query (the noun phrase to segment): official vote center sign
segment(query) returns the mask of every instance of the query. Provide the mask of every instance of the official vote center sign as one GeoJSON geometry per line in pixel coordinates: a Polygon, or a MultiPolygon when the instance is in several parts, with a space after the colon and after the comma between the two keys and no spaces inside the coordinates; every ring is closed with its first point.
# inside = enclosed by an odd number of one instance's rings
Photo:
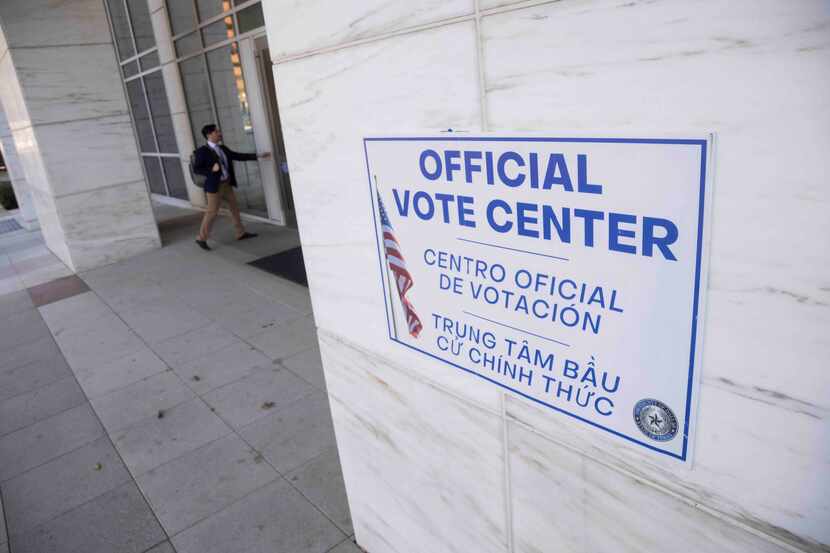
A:
{"type": "Polygon", "coordinates": [[[700,351],[703,295],[705,284],[708,162],[711,158],[712,137],[683,139],[570,138],[445,135],[364,138],[369,194],[377,238],[380,279],[390,339],[527,399],[650,450],[684,461],[689,459],[700,351]]]}

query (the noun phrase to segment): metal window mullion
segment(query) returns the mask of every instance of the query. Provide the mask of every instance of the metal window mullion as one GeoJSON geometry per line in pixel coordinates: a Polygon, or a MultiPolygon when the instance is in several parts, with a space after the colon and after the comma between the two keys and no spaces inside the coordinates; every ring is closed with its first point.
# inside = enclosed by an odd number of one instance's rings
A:
{"type": "Polygon", "coordinates": [[[138,51],[137,44],[135,38],[135,34],[131,16],[128,5],[127,4],[127,0],[121,0],[124,10],[128,25],[130,37],[136,54],[136,60],[138,55],[138,51]]]}
{"type": "Polygon", "coordinates": [[[203,52],[202,55],[208,84],[209,92],[209,96],[211,103],[215,124],[219,124],[218,110],[217,108],[214,91],[213,80],[211,76],[206,53],[207,52],[203,52]]]}
{"type": "Polygon", "coordinates": [[[160,72],[162,70],[162,66],[158,66],[153,68],[146,71],[140,71],[136,74],[126,78],[124,78],[124,82],[130,82],[144,76],[149,75],[156,72],[160,72]]]}
{"type": "Polygon", "coordinates": [[[172,40],[177,40],[195,31],[200,32],[203,28],[220,20],[230,15],[234,16],[239,11],[258,3],[261,3],[261,0],[251,0],[233,7],[229,10],[208,19],[203,22],[200,21],[198,11],[195,7],[197,2],[194,1],[194,11],[197,23],[195,28],[172,36],[172,40]]]}
{"type": "MultiPolygon", "coordinates": [[[[155,126],[153,119],[153,113],[150,107],[146,86],[143,77],[140,81],[142,93],[145,101],[145,105],[147,110],[149,123],[151,128],[153,140],[156,148],[156,153],[160,152],[155,126]]],[[[165,191],[169,196],[169,190],[166,177],[163,166],[159,159],[159,165],[160,167],[165,191]]]]}

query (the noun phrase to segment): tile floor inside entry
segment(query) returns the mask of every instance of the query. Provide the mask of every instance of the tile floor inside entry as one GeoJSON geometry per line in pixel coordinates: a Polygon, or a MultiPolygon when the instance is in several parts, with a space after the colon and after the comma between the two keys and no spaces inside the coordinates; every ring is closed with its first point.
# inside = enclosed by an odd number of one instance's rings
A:
{"type": "Polygon", "coordinates": [[[39,233],[22,230],[0,235],[0,523],[0,553],[195,553],[280,552],[357,553],[335,444],[308,290],[244,264],[248,261],[299,245],[296,232],[266,225],[250,225],[260,238],[234,243],[228,221],[217,223],[214,252],[202,252],[193,242],[200,214],[165,206],[156,206],[164,248],[75,276],[46,248],[39,233]]]}

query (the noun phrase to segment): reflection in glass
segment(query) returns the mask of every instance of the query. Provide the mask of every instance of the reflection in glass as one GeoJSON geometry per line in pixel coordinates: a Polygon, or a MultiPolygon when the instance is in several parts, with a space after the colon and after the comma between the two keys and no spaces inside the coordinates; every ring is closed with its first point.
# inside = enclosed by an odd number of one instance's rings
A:
{"type": "Polygon", "coordinates": [[[107,0],[110,16],[112,23],[112,29],[120,60],[126,59],[135,55],[134,49],[124,3],[123,0],[107,0]]]}
{"type": "Polygon", "coordinates": [[[214,118],[210,95],[210,85],[208,78],[203,55],[199,55],[193,58],[180,62],[179,66],[190,120],[192,127],[194,139],[196,144],[204,143],[204,138],[201,134],[201,128],[208,123],[214,123],[214,118]]]}
{"type": "Polygon", "coordinates": [[[167,0],[167,10],[173,35],[175,36],[191,30],[195,30],[197,25],[193,3],[191,0],[167,0]]]}
{"type": "Polygon", "coordinates": [[[200,21],[203,22],[211,18],[231,9],[231,4],[230,0],[197,0],[197,5],[200,21]]]}
{"type": "Polygon", "coordinates": [[[254,29],[264,26],[264,18],[261,3],[258,3],[241,10],[237,14],[238,30],[240,34],[245,33],[254,29]]]}
{"type": "Polygon", "coordinates": [[[159,151],[165,153],[177,153],[178,149],[177,145],[165,87],[161,71],[156,71],[144,77],[144,81],[154,126],[158,143],[159,151]]]}
{"type": "Polygon", "coordinates": [[[176,41],[175,45],[177,57],[182,57],[195,52],[202,48],[201,42],[198,33],[194,32],[176,41]]]}
{"type": "Polygon", "coordinates": [[[171,158],[165,157],[161,159],[163,166],[169,192],[171,197],[188,200],[186,185],[183,173],[181,162],[179,158],[171,158]]]}
{"type": "Polygon", "coordinates": [[[133,115],[139,140],[140,150],[143,152],[156,152],[156,148],[147,110],[141,79],[139,78],[126,83],[127,92],[133,115]]]}
{"type": "Polygon", "coordinates": [[[137,74],[139,72],[138,63],[137,61],[133,61],[128,63],[121,67],[124,74],[125,79],[137,74]]]}
{"type": "Polygon", "coordinates": [[[143,159],[147,181],[151,192],[158,194],[166,195],[166,192],[159,159],[155,157],[144,156],[143,159]]]}
{"type": "Polygon", "coordinates": [[[221,42],[234,37],[235,36],[233,20],[232,16],[229,16],[209,25],[202,29],[203,40],[206,47],[216,43],[221,42]]]}
{"type": "Polygon", "coordinates": [[[135,35],[136,47],[139,53],[154,47],[155,41],[148,6],[147,0],[127,0],[128,7],[133,29],[135,35]]]}
{"type": "MultiPolygon", "coordinates": [[[[256,152],[246,87],[242,71],[241,62],[237,44],[233,43],[207,53],[207,61],[213,88],[218,118],[217,123],[222,130],[225,144],[232,149],[241,152],[256,152]]],[[[247,212],[267,216],[267,210],[259,170],[258,162],[237,162],[235,166],[238,185],[238,196],[241,209],[247,212]]]]}
{"type": "Polygon", "coordinates": [[[154,51],[150,53],[143,56],[139,58],[141,66],[141,71],[147,71],[159,65],[159,59],[157,51],[154,51]]]}

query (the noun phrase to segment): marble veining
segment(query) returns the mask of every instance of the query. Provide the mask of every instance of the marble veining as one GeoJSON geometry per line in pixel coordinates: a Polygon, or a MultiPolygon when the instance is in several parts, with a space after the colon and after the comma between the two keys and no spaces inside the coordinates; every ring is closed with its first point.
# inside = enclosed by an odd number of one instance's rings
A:
{"type": "Polygon", "coordinates": [[[474,10],[473,0],[424,0],[417,2],[398,0],[345,1],[333,3],[322,0],[308,0],[301,2],[292,2],[288,0],[271,0],[263,3],[263,10],[268,31],[272,59],[366,38],[414,26],[472,14],[474,10]],[[304,21],[305,25],[296,25],[297,21],[304,21]]]}

